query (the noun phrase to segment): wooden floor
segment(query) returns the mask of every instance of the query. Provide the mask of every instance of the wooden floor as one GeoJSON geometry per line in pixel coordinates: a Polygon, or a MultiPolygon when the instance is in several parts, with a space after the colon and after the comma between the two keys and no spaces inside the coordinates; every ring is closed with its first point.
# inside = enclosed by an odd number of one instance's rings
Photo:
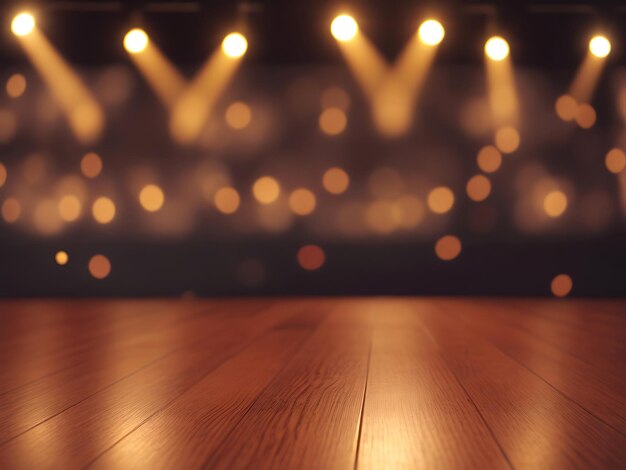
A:
{"type": "Polygon", "coordinates": [[[410,468],[440,469],[463,468],[626,468],[626,301],[356,298],[352,299],[298,299],[102,301],[0,301],[0,468],[221,468],[331,469],[410,468]]]}

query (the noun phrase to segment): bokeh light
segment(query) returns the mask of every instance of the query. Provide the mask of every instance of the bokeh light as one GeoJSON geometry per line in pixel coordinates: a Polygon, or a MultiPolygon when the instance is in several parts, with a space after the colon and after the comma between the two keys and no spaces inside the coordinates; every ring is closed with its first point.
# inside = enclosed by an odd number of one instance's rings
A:
{"type": "Polygon", "coordinates": [[[116,208],[114,202],[110,198],[104,197],[99,197],[94,201],[92,208],[92,213],[94,218],[98,223],[103,224],[107,224],[111,222],[114,218],[116,213],[116,208]]]}
{"type": "Polygon", "coordinates": [[[280,186],[277,180],[270,176],[263,176],[255,181],[253,188],[253,195],[258,202],[262,204],[270,204],[276,201],[280,194],[280,186]]]}
{"type": "Polygon", "coordinates": [[[442,25],[438,20],[430,19],[423,22],[420,26],[418,30],[418,34],[421,42],[427,45],[432,46],[438,45],[443,39],[445,34],[445,31],[442,25]]]}
{"type": "Polygon", "coordinates": [[[462,248],[461,242],[459,238],[453,235],[446,235],[438,239],[435,245],[435,252],[438,258],[445,261],[449,261],[454,259],[460,255],[462,248]]]}
{"type": "MultiPolygon", "coordinates": [[[[622,172],[626,166],[626,153],[622,149],[614,148],[608,151],[605,158],[605,164],[608,171],[615,174],[618,174],[622,172]]],[[[2,185],[0,182],[0,186],[2,185]]],[[[1,176],[0,179],[1,182],[1,176]]]]}
{"type": "Polygon", "coordinates": [[[316,204],[316,197],[311,191],[305,188],[298,188],[290,194],[288,201],[290,209],[297,215],[304,216],[311,214],[315,210],[316,204]]]}
{"type": "Polygon", "coordinates": [[[58,265],[63,266],[67,264],[69,260],[69,256],[67,252],[62,250],[55,253],[55,261],[58,265]]]}
{"type": "Polygon", "coordinates": [[[543,203],[544,210],[547,215],[554,218],[561,216],[567,208],[568,203],[566,195],[562,191],[558,190],[553,190],[548,193],[545,197],[543,203]]]}
{"type": "Polygon", "coordinates": [[[578,125],[582,128],[587,129],[592,128],[596,121],[596,112],[594,108],[589,104],[584,103],[580,105],[577,110],[577,113],[575,118],[578,125]]]}
{"type": "Polygon", "coordinates": [[[347,125],[347,117],[345,113],[342,109],[331,107],[322,111],[319,118],[319,124],[320,128],[325,134],[333,136],[342,133],[345,129],[347,125]]]}
{"type": "Polygon", "coordinates": [[[230,127],[234,129],[239,130],[246,128],[250,124],[252,117],[252,113],[250,107],[246,103],[240,102],[235,102],[228,106],[225,115],[225,119],[227,123],[230,127]]]}
{"type": "Polygon", "coordinates": [[[238,58],[243,56],[247,50],[248,46],[247,40],[242,34],[237,32],[234,32],[227,35],[224,39],[222,43],[222,49],[225,54],[229,57],[234,58],[238,58]]]}
{"type": "Polygon", "coordinates": [[[161,209],[164,203],[165,199],[163,191],[160,187],[154,184],[148,184],[142,188],[139,194],[139,200],[141,205],[146,211],[151,212],[155,212],[161,209]]]}
{"type": "Polygon", "coordinates": [[[427,202],[431,211],[437,214],[443,214],[451,210],[454,204],[455,200],[454,194],[450,188],[443,186],[434,188],[428,195],[427,202]]]}
{"type": "Polygon", "coordinates": [[[8,175],[6,168],[1,162],[0,165],[0,188],[4,185],[7,179],[8,175]]]}
{"type": "Polygon", "coordinates": [[[62,197],[59,202],[58,207],[58,211],[60,216],[64,221],[68,222],[72,222],[78,219],[82,211],[82,206],[81,202],[78,197],[72,194],[69,194],[62,197]]]}
{"type": "Polygon", "coordinates": [[[601,35],[597,35],[592,38],[589,43],[589,49],[591,53],[595,56],[599,58],[604,58],[608,56],[611,50],[611,44],[607,37],[601,35]]]}
{"type": "Polygon", "coordinates": [[[231,214],[237,211],[239,207],[240,203],[240,198],[239,194],[236,189],[229,187],[223,187],[219,189],[215,192],[214,199],[214,203],[218,211],[225,214],[231,214]]]}
{"type": "Polygon", "coordinates": [[[8,96],[14,99],[21,97],[24,93],[26,89],[27,85],[26,78],[21,74],[18,73],[11,75],[6,84],[6,92],[8,96]]]}
{"type": "Polygon", "coordinates": [[[89,261],[88,266],[89,273],[95,278],[100,280],[108,277],[111,271],[111,264],[108,258],[101,254],[97,254],[92,257],[89,261]]]}
{"type": "Polygon", "coordinates": [[[345,192],[348,188],[350,183],[350,179],[348,173],[341,168],[337,167],[332,167],[325,172],[323,176],[322,182],[324,187],[329,193],[337,195],[345,192]]]}
{"type": "Polygon", "coordinates": [[[496,132],[495,139],[495,144],[498,149],[503,153],[511,153],[517,150],[520,144],[520,137],[518,131],[514,128],[510,126],[506,126],[501,128],[496,132]]]}
{"type": "Polygon", "coordinates": [[[497,171],[500,167],[502,162],[502,156],[499,150],[495,146],[489,145],[482,148],[479,152],[477,156],[477,165],[483,172],[488,173],[493,173],[497,171]]]}
{"type": "Polygon", "coordinates": [[[569,275],[565,274],[560,274],[555,276],[551,282],[551,286],[550,286],[552,294],[556,297],[566,297],[571,291],[573,287],[573,283],[572,279],[569,275]]]}
{"type": "Polygon", "coordinates": [[[570,95],[561,95],[557,100],[555,104],[555,109],[558,117],[562,120],[568,122],[572,121],[575,119],[578,112],[578,104],[574,97],[570,95]]]}
{"type": "Polygon", "coordinates": [[[13,19],[11,25],[11,29],[13,33],[17,36],[25,36],[29,34],[34,30],[35,26],[35,20],[32,14],[27,12],[23,12],[16,15],[13,19]]]}
{"type": "Polygon", "coordinates": [[[95,178],[100,175],[103,165],[102,160],[99,155],[93,152],[88,152],[90,153],[85,154],[81,160],[80,165],[81,171],[85,177],[91,178],[95,178]]]}
{"type": "Polygon", "coordinates": [[[147,33],[143,30],[139,28],[134,28],[127,32],[124,38],[123,44],[126,50],[130,53],[135,54],[143,52],[148,46],[149,40],[147,33]]]}
{"type": "Polygon", "coordinates": [[[468,197],[472,200],[477,202],[485,200],[489,195],[491,191],[491,185],[490,181],[486,176],[482,175],[475,175],[469,179],[466,186],[466,190],[468,197]]]}
{"type": "Polygon", "coordinates": [[[322,248],[316,245],[310,245],[303,246],[298,250],[297,257],[297,261],[301,268],[311,271],[316,270],[322,267],[325,262],[325,254],[322,248]]]}
{"type": "Polygon", "coordinates": [[[492,60],[497,61],[501,61],[505,59],[509,54],[509,46],[507,42],[504,38],[498,36],[494,36],[489,39],[485,44],[485,52],[488,57],[492,60]]]}
{"type": "Polygon", "coordinates": [[[336,40],[343,42],[349,41],[355,38],[358,32],[358,25],[355,19],[349,15],[343,14],[338,16],[332,21],[331,26],[331,33],[336,40]]]}
{"type": "Polygon", "coordinates": [[[14,223],[20,218],[22,211],[21,204],[17,199],[13,197],[8,197],[3,203],[1,209],[2,217],[6,223],[14,223]]]}

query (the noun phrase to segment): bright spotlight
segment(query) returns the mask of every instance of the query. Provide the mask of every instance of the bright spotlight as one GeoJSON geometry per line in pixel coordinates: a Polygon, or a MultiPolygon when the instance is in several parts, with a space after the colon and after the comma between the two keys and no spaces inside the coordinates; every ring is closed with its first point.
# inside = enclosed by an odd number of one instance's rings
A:
{"type": "Polygon", "coordinates": [[[238,58],[244,55],[247,49],[248,45],[246,38],[242,34],[235,32],[227,35],[224,39],[222,43],[222,48],[225,54],[230,57],[234,58],[238,58]]]}
{"type": "Polygon", "coordinates": [[[508,56],[509,52],[509,46],[506,40],[501,37],[494,36],[487,41],[485,45],[485,52],[488,57],[492,60],[497,61],[502,61],[508,56]]]}
{"type": "Polygon", "coordinates": [[[138,28],[134,28],[127,33],[124,38],[124,46],[126,50],[130,53],[136,54],[141,52],[145,50],[148,44],[149,40],[148,36],[144,30],[138,28]]]}
{"type": "Polygon", "coordinates": [[[354,18],[348,15],[343,14],[338,16],[332,21],[331,26],[331,32],[334,38],[338,40],[343,42],[352,40],[356,35],[358,31],[358,25],[354,18]]]}
{"type": "Polygon", "coordinates": [[[422,23],[419,28],[418,32],[419,38],[421,42],[429,46],[434,46],[439,44],[443,40],[445,33],[445,31],[442,25],[438,20],[431,19],[422,23]]]}
{"type": "Polygon", "coordinates": [[[599,35],[592,38],[589,43],[589,49],[591,53],[595,56],[599,58],[603,58],[607,57],[611,50],[611,44],[609,40],[604,36],[599,35]]]}
{"type": "Polygon", "coordinates": [[[25,36],[31,33],[35,26],[35,19],[31,14],[26,12],[22,12],[15,16],[11,24],[11,29],[14,34],[18,36],[25,36]]]}

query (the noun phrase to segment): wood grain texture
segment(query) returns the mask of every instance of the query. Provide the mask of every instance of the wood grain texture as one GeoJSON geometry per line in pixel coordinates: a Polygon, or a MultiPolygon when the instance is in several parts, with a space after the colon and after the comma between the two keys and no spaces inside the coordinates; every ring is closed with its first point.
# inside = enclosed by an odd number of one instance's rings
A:
{"type": "Polygon", "coordinates": [[[349,298],[345,299],[264,299],[174,300],[0,300],[0,467],[13,469],[97,467],[107,469],[146,468],[363,469],[394,468],[626,468],[626,301],[606,300],[349,298]]]}

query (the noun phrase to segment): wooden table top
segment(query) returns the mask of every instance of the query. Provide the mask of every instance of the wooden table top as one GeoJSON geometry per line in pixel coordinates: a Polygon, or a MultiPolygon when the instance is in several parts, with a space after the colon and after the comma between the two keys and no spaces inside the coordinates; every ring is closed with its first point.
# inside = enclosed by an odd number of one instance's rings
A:
{"type": "Polygon", "coordinates": [[[565,300],[382,298],[262,299],[238,300],[0,300],[0,468],[225,468],[329,469],[378,468],[625,468],[626,460],[626,300],[565,300]]]}

